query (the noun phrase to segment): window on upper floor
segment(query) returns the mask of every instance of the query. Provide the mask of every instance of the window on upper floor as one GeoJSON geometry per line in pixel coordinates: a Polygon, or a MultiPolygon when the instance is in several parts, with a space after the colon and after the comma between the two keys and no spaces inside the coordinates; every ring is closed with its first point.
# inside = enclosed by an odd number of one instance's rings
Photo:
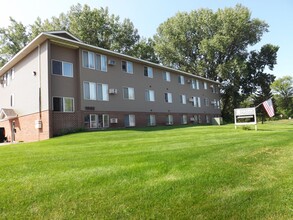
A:
{"type": "Polygon", "coordinates": [[[52,60],[52,74],[57,75],[59,75],[67,77],[73,77],[73,64],[69,62],[62,61],[52,60]]]}
{"type": "Polygon", "coordinates": [[[204,102],[205,106],[209,106],[209,99],[208,98],[204,98],[204,102]]]}
{"type": "Polygon", "coordinates": [[[96,83],[92,82],[85,82],[83,83],[84,89],[84,99],[87,100],[96,100],[97,98],[96,93],[97,95],[96,83]]]}
{"type": "Polygon", "coordinates": [[[180,75],[179,74],[178,79],[179,84],[184,85],[185,83],[184,76],[180,75]]]}
{"type": "Polygon", "coordinates": [[[203,82],[204,89],[207,90],[207,86],[208,88],[207,83],[207,82],[203,82]]]}
{"type": "Polygon", "coordinates": [[[183,95],[180,95],[180,100],[181,104],[186,104],[186,100],[187,98],[185,94],[181,94],[183,95]]]}
{"type": "Polygon", "coordinates": [[[53,111],[64,112],[74,112],[74,98],[68,97],[53,97],[53,111]]]}
{"type": "Polygon", "coordinates": [[[10,107],[14,107],[15,103],[14,94],[11,94],[10,99],[10,107]]]}
{"type": "Polygon", "coordinates": [[[170,72],[163,72],[163,80],[169,82],[171,81],[171,77],[170,72]]]}
{"type": "Polygon", "coordinates": [[[133,100],[135,99],[134,88],[128,87],[124,87],[123,90],[123,97],[124,99],[133,100]]]}
{"type": "Polygon", "coordinates": [[[146,89],[145,96],[146,101],[154,102],[155,100],[155,94],[154,90],[147,90],[146,89]]]}
{"type": "Polygon", "coordinates": [[[98,54],[96,54],[95,61],[96,59],[96,64],[95,69],[98,70],[105,72],[107,72],[107,56],[98,54]]]}
{"type": "Polygon", "coordinates": [[[144,70],[144,76],[146,76],[150,78],[153,78],[153,68],[151,67],[146,67],[145,65],[144,70]]]}
{"type": "Polygon", "coordinates": [[[193,106],[196,107],[201,107],[201,102],[200,97],[193,97],[193,106]]]}
{"type": "Polygon", "coordinates": [[[165,93],[165,101],[168,103],[172,103],[172,93],[165,93]]]}
{"type": "Polygon", "coordinates": [[[194,79],[192,79],[191,84],[192,89],[200,90],[199,89],[199,81],[194,79]]]}
{"type": "Polygon", "coordinates": [[[86,51],[82,51],[82,64],[84,68],[95,69],[100,71],[107,72],[107,56],[99,54],[95,54],[94,52],[86,51]]]}
{"type": "Polygon", "coordinates": [[[109,95],[108,88],[108,84],[102,84],[98,83],[97,86],[98,96],[98,100],[103,101],[109,101],[109,95]]]}
{"type": "Polygon", "coordinates": [[[121,65],[122,71],[123,71],[130,74],[133,74],[133,63],[128,61],[122,61],[121,63],[122,67],[121,65]]]}

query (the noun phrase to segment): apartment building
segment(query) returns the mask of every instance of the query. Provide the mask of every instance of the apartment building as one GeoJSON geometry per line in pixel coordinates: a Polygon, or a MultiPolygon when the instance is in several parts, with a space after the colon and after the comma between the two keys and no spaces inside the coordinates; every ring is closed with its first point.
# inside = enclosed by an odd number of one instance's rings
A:
{"type": "Polygon", "coordinates": [[[191,74],[118,53],[83,43],[78,39],[69,33],[64,31],[42,33],[16,55],[4,66],[0,70],[0,127],[4,127],[9,141],[34,141],[47,139],[60,134],[82,128],[89,130],[124,127],[149,126],[164,125],[169,126],[183,124],[210,124],[213,117],[220,117],[219,87],[217,82],[191,74]]]}

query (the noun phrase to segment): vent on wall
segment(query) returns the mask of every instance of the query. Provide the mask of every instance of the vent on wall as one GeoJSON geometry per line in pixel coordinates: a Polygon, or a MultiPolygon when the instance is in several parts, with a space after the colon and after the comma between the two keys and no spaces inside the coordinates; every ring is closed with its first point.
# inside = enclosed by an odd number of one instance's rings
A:
{"type": "Polygon", "coordinates": [[[110,118],[110,123],[113,124],[117,124],[118,122],[118,118],[110,118]]]}
{"type": "Polygon", "coordinates": [[[117,94],[118,92],[118,90],[113,88],[112,88],[110,89],[109,90],[109,94],[117,94]]]}
{"type": "Polygon", "coordinates": [[[116,61],[114,60],[110,60],[112,59],[108,60],[108,64],[112,66],[116,65],[116,61]]]}

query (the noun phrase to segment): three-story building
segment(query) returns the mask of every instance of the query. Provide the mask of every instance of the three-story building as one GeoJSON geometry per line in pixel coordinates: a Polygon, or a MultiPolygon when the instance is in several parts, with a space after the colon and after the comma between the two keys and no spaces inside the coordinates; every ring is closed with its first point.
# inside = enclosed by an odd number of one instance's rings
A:
{"type": "Polygon", "coordinates": [[[202,124],[211,123],[212,118],[220,116],[220,103],[218,83],[208,79],[122,54],[86,44],[67,32],[66,31],[42,33],[23,49],[0,69],[0,127],[4,127],[9,140],[28,141],[43,140],[65,132],[81,128],[92,129],[101,129],[105,128],[165,125],[174,125],[195,123],[202,124]]]}

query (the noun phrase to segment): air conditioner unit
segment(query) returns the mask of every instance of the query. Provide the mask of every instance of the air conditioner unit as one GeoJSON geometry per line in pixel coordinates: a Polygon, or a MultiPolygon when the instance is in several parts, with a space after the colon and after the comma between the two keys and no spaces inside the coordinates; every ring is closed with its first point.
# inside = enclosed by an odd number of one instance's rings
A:
{"type": "Polygon", "coordinates": [[[190,79],[188,79],[187,82],[189,84],[193,81],[190,79]]]}
{"type": "Polygon", "coordinates": [[[190,119],[191,122],[194,122],[195,120],[194,116],[193,118],[192,116],[190,119]]]}
{"type": "Polygon", "coordinates": [[[211,101],[212,106],[213,105],[216,105],[216,101],[211,101]]]}
{"type": "Polygon", "coordinates": [[[111,89],[109,89],[109,94],[117,94],[118,92],[118,90],[113,88],[111,89]]]}
{"type": "Polygon", "coordinates": [[[118,118],[110,118],[110,123],[113,124],[117,124],[118,122],[118,118]]]}
{"type": "Polygon", "coordinates": [[[173,125],[173,122],[167,122],[166,125],[173,125]]]}
{"type": "Polygon", "coordinates": [[[114,60],[108,60],[108,64],[112,66],[116,65],[116,61],[114,60]]]}
{"type": "Polygon", "coordinates": [[[192,96],[190,99],[189,97],[189,102],[194,102],[194,98],[192,96]]]}
{"type": "Polygon", "coordinates": [[[6,82],[6,80],[2,79],[0,81],[1,86],[2,84],[3,86],[6,82]]]}

